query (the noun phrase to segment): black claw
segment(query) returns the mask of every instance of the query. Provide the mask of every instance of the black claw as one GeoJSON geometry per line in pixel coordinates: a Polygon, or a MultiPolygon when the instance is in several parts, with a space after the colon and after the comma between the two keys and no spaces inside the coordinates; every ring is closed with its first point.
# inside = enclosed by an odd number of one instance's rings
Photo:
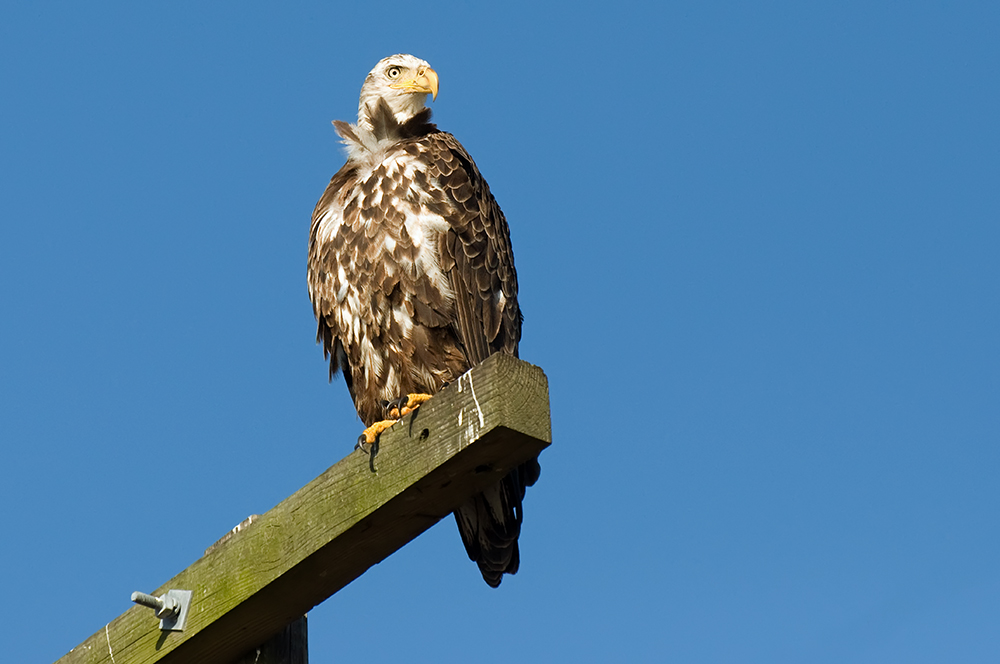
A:
{"type": "Polygon", "coordinates": [[[413,426],[421,410],[420,408],[415,408],[417,409],[413,410],[409,422],[409,426],[408,435],[412,437],[413,430],[413,426]]]}
{"type": "Polygon", "coordinates": [[[374,461],[375,457],[378,452],[379,448],[379,441],[377,435],[375,440],[371,446],[369,462],[370,470],[374,474],[376,471],[374,465],[374,461]]]}
{"type": "Polygon", "coordinates": [[[400,397],[392,400],[384,400],[381,402],[385,413],[386,419],[399,419],[403,408],[408,402],[408,395],[404,395],[400,397]],[[393,410],[398,411],[393,415],[393,410]]]}
{"type": "Polygon", "coordinates": [[[374,442],[370,444],[370,448],[366,449],[367,442],[364,434],[360,435],[356,444],[353,450],[360,450],[368,454],[369,454],[369,465],[371,472],[375,473],[374,460],[379,448],[379,437],[376,435],[374,442]]]}

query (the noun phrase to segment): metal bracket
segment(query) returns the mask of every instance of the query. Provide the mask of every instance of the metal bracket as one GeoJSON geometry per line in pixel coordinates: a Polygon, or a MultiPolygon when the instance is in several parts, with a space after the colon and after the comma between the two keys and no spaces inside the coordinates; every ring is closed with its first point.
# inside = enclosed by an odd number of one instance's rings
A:
{"type": "Polygon", "coordinates": [[[157,597],[140,592],[132,593],[131,600],[137,604],[153,609],[160,620],[160,629],[166,631],[183,631],[191,601],[192,591],[186,590],[172,590],[161,596],[157,597]]]}

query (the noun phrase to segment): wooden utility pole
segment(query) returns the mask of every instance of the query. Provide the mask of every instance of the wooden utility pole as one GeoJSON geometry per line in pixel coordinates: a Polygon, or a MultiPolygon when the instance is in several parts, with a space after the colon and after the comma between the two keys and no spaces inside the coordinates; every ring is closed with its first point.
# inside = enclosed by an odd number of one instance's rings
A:
{"type": "Polygon", "coordinates": [[[305,639],[304,614],[440,520],[477,492],[497,482],[513,468],[540,453],[551,441],[547,380],[540,368],[504,355],[495,354],[382,434],[372,474],[367,454],[354,452],[265,514],[245,524],[152,594],[159,597],[171,589],[192,591],[183,631],[161,631],[151,609],[133,606],[59,660],[58,664],[149,664],[154,662],[224,664],[254,660],[255,649],[266,643],[281,650],[282,639],[305,639]]]}
{"type": "Polygon", "coordinates": [[[283,630],[263,644],[253,648],[232,664],[308,664],[307,625],[307,618],[303,616],[289,625],[283,630]]]}

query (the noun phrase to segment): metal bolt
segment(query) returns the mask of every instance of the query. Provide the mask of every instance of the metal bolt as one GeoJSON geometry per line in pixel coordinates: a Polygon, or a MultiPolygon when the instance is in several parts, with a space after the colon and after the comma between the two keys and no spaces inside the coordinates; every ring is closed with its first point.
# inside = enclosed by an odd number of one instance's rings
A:
{"type": "Polygon", "coordinates": [[[156,617],[162,620],[172,617],[178,614],[180,610],[180,606],[176,599],[167,595],[158,598],[148,594],[140,592],[134,592],[130,599],[135,603],[152,609],[156,612],[156,617]]]}
{"type": "Polygon", "coordinates": [[[141,592],[133,592],[130,599],[135,603],[153,609],[156,617],[160,619],[160,630],[183,631],[191,604],[192,590],[170,589],[163,596],[157,597],[141,592]]]}

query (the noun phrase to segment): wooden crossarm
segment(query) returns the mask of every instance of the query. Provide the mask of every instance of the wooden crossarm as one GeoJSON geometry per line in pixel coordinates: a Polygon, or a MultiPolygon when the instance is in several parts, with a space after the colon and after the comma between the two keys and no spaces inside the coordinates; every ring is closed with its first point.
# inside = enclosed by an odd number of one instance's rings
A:
{"type": "Polygon", "coordinates": [[[57,662],[61,664],[229,663],[258,646],[454,510],[470,496],[502,478],[512,468],[536,455],[551,442],[547,379],[541,369],[510,357],[495,354],[383,434],[372,474],[367,454],[355,451],[288,498],[208,552],[152,594],[158,596],[170,589],[191,590],[192,600],[183,632],[161,631],[151,609],[131,607],[57,662]]]}

